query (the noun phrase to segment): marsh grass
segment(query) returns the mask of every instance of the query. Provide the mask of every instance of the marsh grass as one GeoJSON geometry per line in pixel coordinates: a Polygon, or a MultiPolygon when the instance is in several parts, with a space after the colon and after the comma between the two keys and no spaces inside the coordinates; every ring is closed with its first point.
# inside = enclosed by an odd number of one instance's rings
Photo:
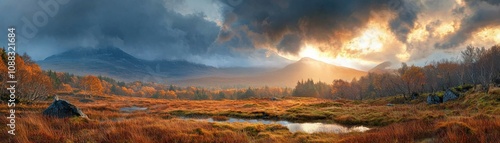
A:
{"type": "MultiPolygon", "coordinates": [[[[287,98],[277,101],[271,101],[263,99],[207,101],[170,100],[116,96],[108,96],[90,97],[94,102],[84,103],[78,101],[84,97],[64,95],[60,97],[74,104],[90,117],[90,121],[79,118],[70,118],[62,119],[42,116],[41,112],[50,105],[51,100],[43,101],[32,104],[19,104],[16,108],[16,137],[8,134],[0,134],[0,142],[150,142],[296,142],[499,142],[500,130],[500,95],[493,92],[488,93],[468,93],[456,100],[438,105],[428,105],[424,103],[416,103],[396,104],[392,106],[386,106],[386,104],[399,99],[391,97],[374,100],[359,101],[343,100],[328,100],[312,98],[287,98]],[[262,118],[309,122],[314,121],[331,122],[349,125],[364,125],[373,128],[364,133],[356,132],[343,134],[323,133],[308,134],[300,132],[292,133],[284,126],[273,124],[268,125],[249,123],[206,122],[190,120],[183,120],[176,117],[202,115],[218,120],[226,120],[230,117],[249,118],[262,118]],[[120,108],[132,106],[147,107],[148,110],[132,112],[119,112],[120,108]]],[[[0,111],[5,116],[8,112],[8,106],[1,104],[0,111]]],[[[8,126],[0,126],[0,132],[7,132],[8,126]]],[[[7,123],[7,118],[0,118],[0,122],[7,123]]]]}

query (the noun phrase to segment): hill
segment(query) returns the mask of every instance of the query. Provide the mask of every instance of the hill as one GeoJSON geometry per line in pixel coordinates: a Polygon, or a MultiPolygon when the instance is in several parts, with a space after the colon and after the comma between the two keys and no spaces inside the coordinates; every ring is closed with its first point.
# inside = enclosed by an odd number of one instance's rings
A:
{"type": "Polygon", "coordinates": [[[221,77],[214,77],[198,78],[186,80],[179,81],[176,83],[183,85],[187,85],[204,86],[208,85],[223,86],[262,86],[266,85],[271,86],[285,86],[292,87],[296,85],[297,81],[302,80],[310,79],[322,81],[329,83],[335,79],[341,79],[349,81],[356,77],[360,77],[366,74],[366,72],[341,66],[337,66],[326,63],[309,58],[304,58],[283,68],[269,72],[254,76],[232,77],[233,78],[221,77]]]}
{"type": "Polygon", "coordinates": [[[171,61],[165,60],[149,61],[136,58],[118,48],[112,47],[107,47],[103,48],[82,48],[70,50],[56,55],[51,56],[41,61],[36,62],[45,70],[52,70],[73,73],[79,75],[87,75],[91,74],[96,75],[101,75],[111,77],[123,81],[145,81],[162,82],[166,80],[170,80],[181,79],[187,77],[194,77],[212,72],[217,68],[204,65],[183,61],[171,61]]]}

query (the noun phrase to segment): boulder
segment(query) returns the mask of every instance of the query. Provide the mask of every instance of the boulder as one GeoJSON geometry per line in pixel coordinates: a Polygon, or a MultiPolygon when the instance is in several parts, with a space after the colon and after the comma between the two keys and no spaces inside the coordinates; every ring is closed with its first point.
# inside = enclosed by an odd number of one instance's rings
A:
{"type": "Polygon", "coordinates": [[[418,98],[419,96],[419,94],[415,92],[414,91],[411,95],[411,99],[413,100],[418,98]]]}
{"type": "Polygon", "coordinates": [[[432,94],[430,94],[427,98],[427,103],[430,104],[437,104],[441,103],[439,96],[432,94]]]}
{"type": "Polygon", "coordinates": [[[449,89],[448,89],[443,96],[443,102],[447,102],[447,101],[455,99],[459,97],[459,95],[455,93],[449,89]]]}
{"type": "Polygon", "coordinates": [[[272,96],[271,101],[277,101],[279,99],[277,97],[273,97],[272,96]]]}
{"type": "Polygon", "coordinates": [[[500,87],[500,76],[497,76],[497,77],[493,79],[493,83],[498,87],[500,87]]]}
{"type": "Polygon", "coordinates": [[[47,109],[43,111],[43,115],[61,118],[72,117],[78,117],[87,118],[87,115],[85,114],[78,108],[69,102],[65,100],[59,100],[57,96],[56,96],[54,101],[47,109]]]}

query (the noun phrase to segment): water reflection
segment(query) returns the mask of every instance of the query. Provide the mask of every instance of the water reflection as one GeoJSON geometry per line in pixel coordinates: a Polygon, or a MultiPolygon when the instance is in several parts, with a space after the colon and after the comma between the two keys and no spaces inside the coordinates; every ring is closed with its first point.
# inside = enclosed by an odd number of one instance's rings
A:
{"type": "Polygon", "coordinates": [[[315,123],[295,123],[281,120],[281,121],[266,120],[260,119],[248,119],[230,118],[226,121],[216,121],[212,119],[214,118],[185,118],[185,117],[182,119],[192,119],[201,121],[216,122],[227,122],[231,123],[236,122],[259,123],[266,124],[280,124],[288,128],[290,132],[294,133],[296,132],[315,133],[319,132],[338,133],[359,132],[363,132],[369,130],[369,128],[363,126],[347,127],[337,124],[315,123]]]}

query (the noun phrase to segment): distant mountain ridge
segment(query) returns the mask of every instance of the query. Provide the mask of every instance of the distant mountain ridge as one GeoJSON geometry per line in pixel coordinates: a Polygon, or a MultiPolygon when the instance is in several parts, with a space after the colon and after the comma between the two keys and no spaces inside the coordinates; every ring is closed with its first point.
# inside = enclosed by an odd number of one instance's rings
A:
{"type": "Polygon", "coordinates": [[[390,69],[388,68],[392,66],[392,63],[388,61],[381,63],[378,65],[369,70],[368,72],[373,73],[381,74],[386,73],[390,73],[395,69],[390,69]]]}
{"type": "Polygon", "coordinates": [[[366,74],[366,72],[340,66],[336,66],[309,58],[304,58],[281,69],[271,68],[217,68],[210,66],[183,61],[157,60],[153,61],[138,59],[116,47],[107,47],[103,48],[87,48],[73,49],[47,58],[37,62],[44,70],[50,70],[73,73],[79,75],[86,75],[90,74],[107,76],[118,80],[130,82],[132,81],[159,82],[188,86],[219,87],[233,87],[237,86],[241,87],[256,86],[284,86],[293,87],[300,80],[312,79],[316,81],[331,82],[335,79],[343,79],[348,81],[366,74]]]}
{"type": "Polygon", "coordinates": [[[124,81],[146,81],[161,82],[165,80],[180,79],[188,76],[191,77],[195,75],[208,73],[216,69],[214,67],[183,61],[171,61],[165,60],[149,61],[136,58],[118,48],[112,47],[106,47],[104,48],[84,48],[74,49],[55,55],[49,57],[43,60],[38,62],[43,69],[74,73],[80,75],[85,75],[90,74],[107,76],[124,81]]]}
{"type": "Polygon", "coordinates": [[[361,76],[366,75],[366,72],[340,66],[336,66],[309,58],[304,58],[300,60],[285,67],[284,68],[254,76],[238,77],[229,78],[221,77],[209,77],[185,80],[177,82],[182,85],[194,85],[196,86],[213,85],[225,87],[233,85],[242,86],[246,85],[249,86],[262,86],[266,85],[271,86],[283,86],[292,87],[296,85],[297,81],[303,80],[312,79],[316,81],[321,81],[329,83],[336,79],[341,79],[345,80],[350,81],[354,78],[358,78],[361,76]]]}

